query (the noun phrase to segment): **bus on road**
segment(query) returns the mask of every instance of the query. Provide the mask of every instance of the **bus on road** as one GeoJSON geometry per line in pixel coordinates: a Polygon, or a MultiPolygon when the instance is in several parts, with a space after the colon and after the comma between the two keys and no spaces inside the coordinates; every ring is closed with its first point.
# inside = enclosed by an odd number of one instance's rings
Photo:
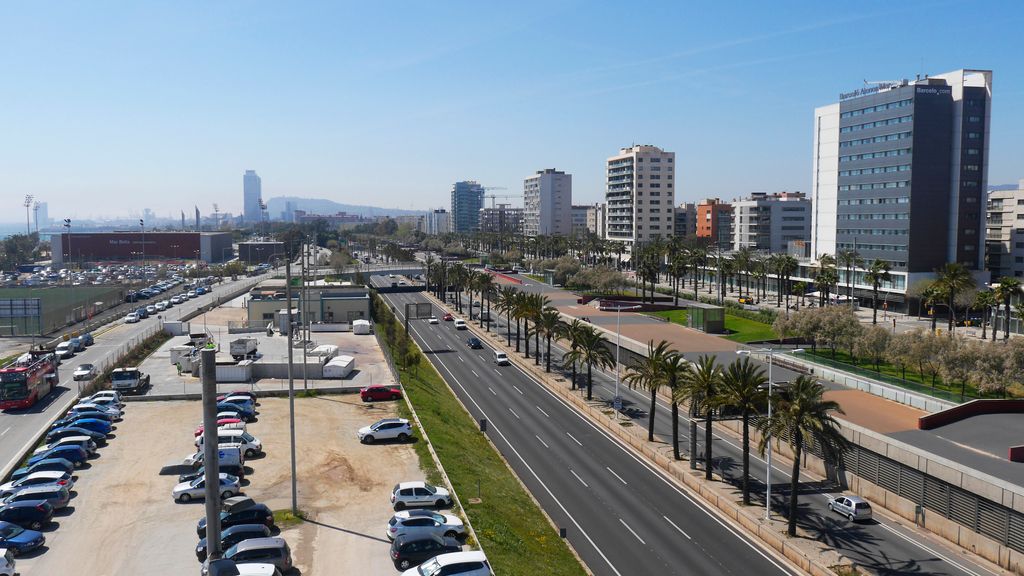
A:
{"type": "Polygon", "coordinates": [[[58,381],[57,359],[54,353],[48,350],[33,350],[20,356],[9,364],[0,368],[0,410],[19,409],[29,408],[49,393],[58,381]]]}

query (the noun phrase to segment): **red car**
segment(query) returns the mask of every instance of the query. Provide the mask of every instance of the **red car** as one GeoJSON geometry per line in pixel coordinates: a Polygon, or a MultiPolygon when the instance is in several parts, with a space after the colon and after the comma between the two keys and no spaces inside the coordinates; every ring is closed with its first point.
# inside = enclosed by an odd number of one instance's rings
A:
{"type": "Polygon", "coordinates": [[[386,400],[397,400],[402,397],[402,393],[401,389],[396,387],[376,386],[371,386],[360,389],[360,395],[363,402],[386,400]]]}
{"type": "MultiPolygon", "coordinates": [[[[230,425],[235,425],[241,430],[245,423],[241,420],[234,418],[223,418],[217,420],[217,427],[219,428],[223,426],[230,425]]],[[[195,432],[195,436],[197,437],[203,434],[204,429],[204,425],[199,425],[195,432]]]]}
{"type": "Polygon", "coordinates": [[[443,320],[446,321],[453,321],[454,318],[452,314],[451,313],[447,313],[443,316],[443,320]]]}

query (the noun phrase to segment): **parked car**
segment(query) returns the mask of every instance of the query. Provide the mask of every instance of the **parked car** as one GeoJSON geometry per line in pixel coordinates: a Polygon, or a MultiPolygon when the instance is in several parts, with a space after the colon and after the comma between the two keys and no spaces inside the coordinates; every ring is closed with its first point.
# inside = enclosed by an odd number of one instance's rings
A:
{"type": "Polygon", "coordinates": [[[119,393],[113,390],[104,390],[95,393],[88,397],[81,399],[79,403],[95,403],[100,400],[105,400],[109,399],[114,401],[119,406],[123,406],[123,402],[119,393]]]}
{"type": "Polygon", "coordinates": [[[68,460],[63,458],[53,458],[40,461],[33,465],[20,468],[11,473],[11,480],[15,481],[36,472],[49,471],[61,471],[71,473],[74,469],[74,464],[68,460]]]}
{"type": "Polygon", "coordinates": [[[228,397],[243,396],[245,397],[254,405],[258,404],[257,400],[257,396],[252,392],[247,390],[237,390],[222,394],[217,396],[217,401],[221,402],[225,401],[228,397]]]}
{"type": "Polygon", "coordinates": [[[0,485],[0,498],[5,498],[20,491],[33,486],[52,485],[57,485],[66,487],[70,490],[74,485],[71,474],[65,471],[53,470],[36,472],[28,475],[15,481],[10,481],[0,485]]]}
{"type": "Polygon", "coordinates": [[[61,427],[49,431],[46,436],[46,442],[51,443],[69,436],[87,436],[91,438],[99,444],[105,443],[106,434],[96,432],[82,428],[74,427],[61,427]]]}
{"type": "Polygon", "coordinates": [[[397,418],[385,418],[371,425],[358,429],[357,436],[360,442],[370,444],[377,440],[394,439],[405,442],[412,434],[411,426],[407,419],[397,418]]]}
{"type": "Polygon", "coordinates": [[[830,498],[828,505],[829,510],[836,512],[847,517],[850,521],[869,520],[872,516],[872,510],[870,504],[864,499],[858,496],[847,496],[841,495],[834,498],[830,498]]]}
{"type": "Polygon", "coordinates": [[[94,343],[94,338],[91,332],[87,332],[79,337],[81,340],[84,346],[92,346],[94,343]]]}
{"type": "Polygon", "coordinates": [[[43,500],[34,501],[25,501],[13,503],[0,507],[0,521],[14,524],[32,530],[38,530],[48,524],[53,515],[53,507],[43,500]]]}
{"type": "Polygon", "coordinates": [[[233,403],[221,402],[223,403],[218,403],[216,408],[218,413],[228,411],[236,413],[238,417],[247,422],[254,420],[256,414],[254,408],[248,407],[233,403]]]}
{"type": "Polygon", "coordinates": [[[14,558],[14,551],[0,547],[0,576],[17,576],[16,567],[16,562],[14,558]]]}
{"type": "Polygon", "coordinates": [[[392,543],[390,552],[393,563],[398,570],[405,570],[417,566],[429,559],[440,554],[461,551],[462,547],[458,540],[434,535],[418,536],[403,535],[396,538],[392,543]]]}
{"type": "Polygon", "coordinates": [[[26,529],[16,524],[8,522],[0,522],[0,548],[5,548],[17,555],[26,553],[42,546],[45,542],[45,536],[38,531],[26,529]]]}
{"type": "Polygon", "coordinates": [[[468,551],[443,554],[426,561],[417,568],[408,570],[402,573],[402,576],[493,576],[493,572],[484,553],[480,551],[468,551]]]}
{"type": "Polygon", "coordinates": [[[385,532],[390,541],[400,536],[405,535],[419,536],[426,535],[438,535],[448,537],[458,537],[465,534],[465,528],[461,520],[457,516],[443,514],[428,510],[409,510],[396,512],[389,521],[385,532]]]}
{"type": "MultiPolygon", "coordinates": [[[[221,529],[223,530],[232,526],[243,524],[261,524],[273,530],[274,522],[273,513],[265,504],[255,504],[238,510],[230,511],[221,511],[220,518],[221,529]]],[[[206,523],[206,519],[202,518],[197,524],[197,535],[201,537],[205,536],[206,523]]]]}
{"type": "Polygon", "coordinates": [[[88,452],[80,446],[74,445],[63,445],[58,446],[36,455],[32,456],[27,463],[27,466],[31,466],[43,460],[57,458],[61,458],[70,461],[76,466],[80,466],[86,462],[88,458],[88,452]]]}
{"type": "MultiPolygon", "coordinates": [[[[225,550],[244,540],[255,538],[265,538],[271,535],[270,529],[266,526],[262,524],[240,524],[222,530],[221,535],[221,549],[225,550]]],[[[196,555],[200,563],[207,559],[207,543],[206,538],[202,538],[196,546],[196,555]]]]}
{"type": "Polygon", "coordinates": [[[57,421],[55,423],[51,429],[67,427],[75,427],[100,433],[105,435],[110,433],[112,426],[110,422],[101,418],[92,418],[77,414],[72,414],[67,417],[57,421]]]}
{"type": "MultiPolygon", "coordinates": [[[[205,499],[205,477],[199,477],[193,480],[177,484],[172,490],[172,496],[176,502],[188,502],[194,499],[205,499]]],[[[219,473],[220,489],[220,498],[228,498],[237,494],[240,490],[239,478],[225,473],[219,473]]]]}
{"type": "Polygon", "coordinates": [[[483,345],[480,339],[475,337],[471,337],[467,339],[467,345],[472,349],[482,349],[483,345]]]}
{"type": "Polygon", "coordinates": [[[79,446],[86,451],[87,455],[95,454],[97,447],[95,441],[88,437],[84,436],[69,436],[56,441],[50,444],[46,444],[37,449],[33,452],[33,456],[42,454],[54,448],[62,446],[79,446]]]}
{"type": "Polygon", "coordinates": [[[117,404],[110,402],[103,404],[99,404],[91,402],[79,402],[70,409],[79,412],[95,412],[109,415],[116,419],[120,418],[123,414],[122,408],[117,404]]]}
{"type": "MultiPolygon", "coordinates": [[[[244,464],[229,464],[219,463],[218,469],[220,473],[225,473],[232,476],[238,477],[240,482],[244,478],[245,474],[244,464]]],[[[188,482],[204,476],[206,467],[200,466],[196,469],[179,475],[178,483],[188,482]]]]}
{"type": "Polygon", "coordinates": [[[394,486],[390,500],[395,510],[401,510],[412,507],[431,506],[443,507],[451,505],[452,501],[449,491],[442,487],[436,487],[421,481],[399,483],[394,486]]]}
{"type": "Polygon", "coordinates": [[[362,402],[389,400],[399,400],[402,396],[402,391],[399,387],[391,386],[378,386],[367,386],[360,390],[360,394],[362,402]]]}
{"type": "Polygon", "coordinates": [[[73,373],[73,380],[78,381],[90,380],[96,376],[96,367],[92,364],[82,364],[77,367],[73,373]]]}
{"type": "Polygon", "coordinates": [[[140,320],[139,314],[132,312],[126,315],[123,320],[126,324],[138,323],[140,320]]]}
{"type": "Polygon", "coordinates": [[[66,507],[70,500],[70,493],[68,488],[58,485],[51,484],[26,488],[8,496],[0,500],[0,505],[16,502],[42,500],[47,502],[56,510],[66,507]]]}
{"type": "MultiPolygon", "coordinates": [[[[225,418],[217,420],[217,430],[239,430],[246,431],[246,424],[241,419],[235,418],[225,418]]],[[[204,430],[204,426],[200,424],[193,434],[197,437],[203,434],[204,430]]]]}
{"type": "Polygon", "coordinates": [[[123,403],[118,399],[111,397],[97,397],[86,402],[84,401],[80,404],[86,404],[99,409],[98,411],[106,412],[116,417],[120,417],[123,413],[123,403]]]}
{"type": "Polygon", "coordinates": [[[224,552],[224,558],[230,559],[238,564],[251,563],[272,564],[283,572],[292,570],[292,560],[290,548],[285,540],[279,537],[264,537],[244,540],[236,544],[224,552]]]}
{"type": "MultiPolygon", "coordinates": [[[[259,439],[242,430],[218,430],[218,445],[230,444],[231,445],[240,445],[246,458],[250,458],[262,453],[262,444],[259,439]]],[[[194,442],[197,448],[202,449],[204,442],[204,436],[201,435],[196,437],[194,442]]]]}

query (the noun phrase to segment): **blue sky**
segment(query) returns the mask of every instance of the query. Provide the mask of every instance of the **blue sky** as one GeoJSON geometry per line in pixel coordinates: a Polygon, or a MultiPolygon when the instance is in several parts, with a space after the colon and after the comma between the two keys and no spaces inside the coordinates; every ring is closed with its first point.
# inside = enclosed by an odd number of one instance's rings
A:
{"type": "Polygon", "coordinates": [[[1024,59],[1018,33],[1024,23],[1024,4],[1016,1],[706,2],[595,2],[549,0],[506,2],[24,2],[0,7],[0,67],[4,88],[0,103],[0,220],[18,221],[23,193],[48,202],[51,218],[138,214],[145,207],[167,216],[197,204],[202,211],[240,211],[242,172],[254,168],[263,178],[264,196],[322,197],[348,203],[419,209],[447,205],[450,182],[469,178],[519,194],[523,178],[539,168],[554,167],[573,173],[575,202],[593,202],[603,198],[603,159],[634,143],[651,143],[677,152],[677,202],[716,195],[728,199],[754,191],[809,190],[813,107],[837,101],[838,93],[861,87],[864,80],[889,80],[968,67],[995,70],[989,182],[1010,183],[1024,177],[1020,136],[1024,131],[1024,59]]]}

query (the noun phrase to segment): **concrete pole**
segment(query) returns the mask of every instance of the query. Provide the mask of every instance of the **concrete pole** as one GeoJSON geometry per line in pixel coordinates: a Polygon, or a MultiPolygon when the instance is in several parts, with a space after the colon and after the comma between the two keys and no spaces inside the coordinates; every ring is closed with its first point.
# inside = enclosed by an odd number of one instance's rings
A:
{"type": "Polygon", "coordinates": [[[690,424],[690,460],[689,467],[694,470],[697,469],[696,461],[697,453],[697,425],[696,420],[691,417],[690,424]]]}
{"type": "Polygon", "coordinates": [[[288,384],[290,440],[291,464],[291,487],[292,509],[293,514],[298,514],[297,499],[296,468],[295,421],[294,412],[294,399],[295,395],[293,373],[293,342],[294,324],[292,310],[292,300],[291,295],[292,291],[290,267],[291,263],[291,256],[286,254],[286,299],[288,326],[287,342],[288,352],[288,363],[287,368],[288,384]]]}
{"type": "Polygon", "coordinates": [[[303,330],[304,337],[303,342],[303,389],[308,391],[307,360],[307,351],[309,339],[308,314],[308,289],[307,285],[308,279],[308,255],[309,243],[304,246],[302,262],[302,296],[301,303],[303,330]]]}
{"type": "Polygon", "coordinates": [[[201,353],[202,410],[203,416],[203,462],[205,474],[205,497],[206,533],[208,556],[210,560],[220,559],[222,552],[220,546],[220,515],[219,467],[216,399],[217,395],[216,382],[216,353],[214,349],[204,348],[201,353]]]}

